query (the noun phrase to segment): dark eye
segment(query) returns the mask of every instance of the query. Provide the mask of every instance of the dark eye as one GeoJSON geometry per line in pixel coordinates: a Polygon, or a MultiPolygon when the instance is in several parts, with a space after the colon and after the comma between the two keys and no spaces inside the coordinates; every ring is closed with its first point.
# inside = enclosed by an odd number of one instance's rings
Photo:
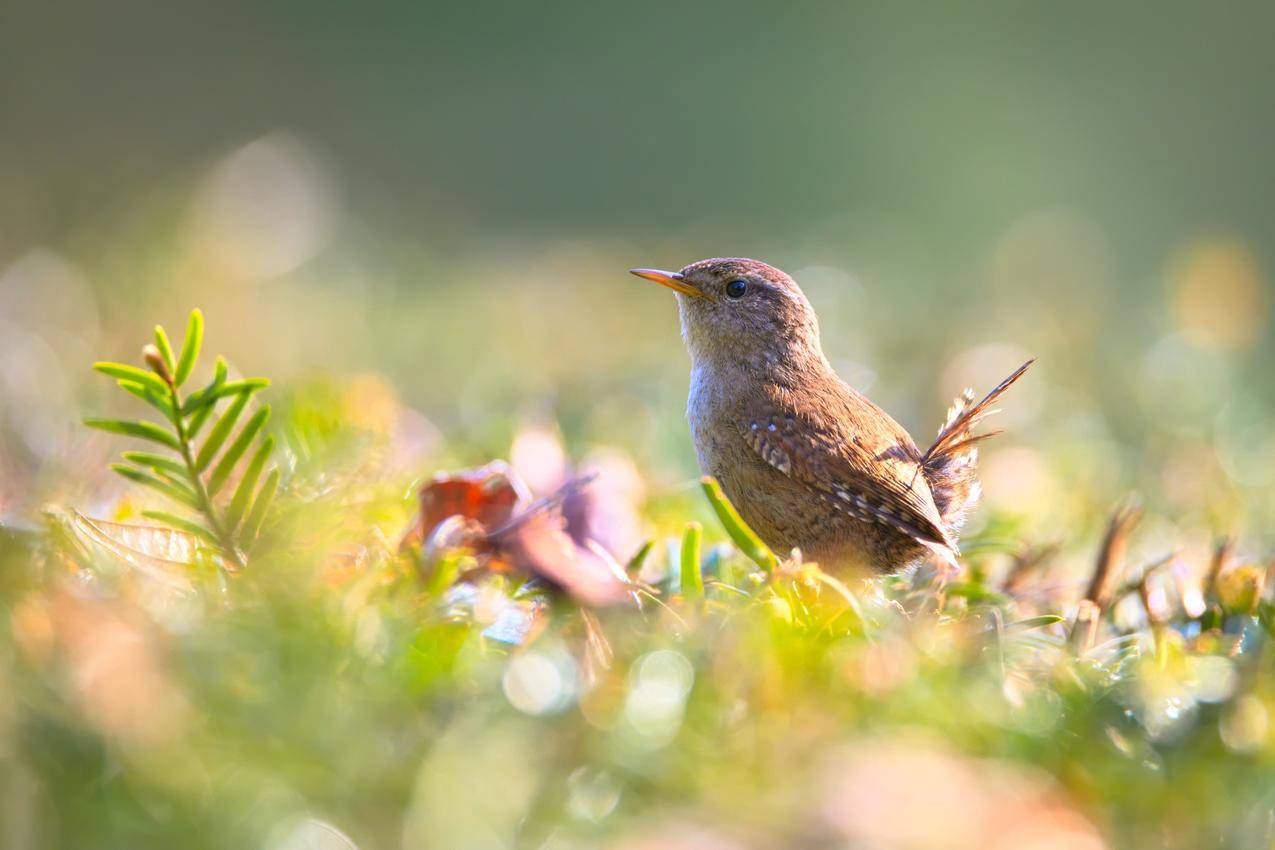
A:
{"type": "Polygon", "coordinates": [[[727,296],[733,299],[741,298],[747,292],[747,282],[741,279],[737,279],[728,283],[726,287],[727,296]]]}

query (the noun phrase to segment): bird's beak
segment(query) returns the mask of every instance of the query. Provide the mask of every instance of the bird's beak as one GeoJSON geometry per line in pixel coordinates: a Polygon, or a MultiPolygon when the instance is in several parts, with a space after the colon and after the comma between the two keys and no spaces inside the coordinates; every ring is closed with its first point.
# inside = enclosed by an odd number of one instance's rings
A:
{"type": "Polygon", "coordinates": [[[705,293],[685,281],[680,273],[666,271],[655,269],[637,268],[629,270],[631,274],[657,283],[680,293],[694,297],[706,297],[705,293]]]}

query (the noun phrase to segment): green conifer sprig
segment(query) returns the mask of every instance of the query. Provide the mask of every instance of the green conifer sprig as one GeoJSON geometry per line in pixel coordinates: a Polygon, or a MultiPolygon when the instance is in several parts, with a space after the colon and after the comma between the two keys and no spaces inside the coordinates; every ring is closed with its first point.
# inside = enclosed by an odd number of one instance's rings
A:
{"type": "Polygon", "coordinates": [[[193,535],[219,554],[228,571],[241,570],[265,520],[279,484],[279,470],[269,464],[275,441],[265,430],[271,412],[268,404],[257,407],[234,433],[256,394],[270,384],[264,377],[229,381],[225,358],[217,357],[212,382],[184,396],[181,391],[194,369],[203,342],[203,314],[197,309],[191,312],[181,350],[176,355],[162,326],[156,326],[154,342],[143,347],[142,359],[150,369],[114,362],[96,362],[93,369],[116,380],[121,388],[146,402],[162,416],[163,424],[145,420],[85,419],[89,427],[150,442],[163,451],[126,451],[112,469],[131,481],[161,493],[186,511],[184,515],[152,510],[142,512],[146,517],[193,535]],[[212,425],[201,441],[199,437],[208,422],[212,425]]]}

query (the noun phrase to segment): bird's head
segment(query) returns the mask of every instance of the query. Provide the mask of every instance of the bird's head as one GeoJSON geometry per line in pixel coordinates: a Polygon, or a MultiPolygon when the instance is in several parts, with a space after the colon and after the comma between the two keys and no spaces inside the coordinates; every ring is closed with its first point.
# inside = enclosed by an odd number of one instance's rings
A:
{"type": "Polygon", "coordinates": [[[802,366],[810,357],[822,362],[817,321],[813,309],[796,283],[785,272],[756,260],[741,258],[712,258],[693,263],[676,272],[639,268],[630,273],[673,289],[677,295],[684,339],[695,363],[735,365],[751,368],[802,366]]]}

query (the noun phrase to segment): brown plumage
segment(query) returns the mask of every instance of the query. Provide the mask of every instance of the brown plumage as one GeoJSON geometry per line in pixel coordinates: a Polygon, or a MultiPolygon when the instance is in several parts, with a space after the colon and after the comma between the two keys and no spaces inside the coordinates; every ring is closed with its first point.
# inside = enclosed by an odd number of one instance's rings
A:
{"type": "Polygon", "coordinates": [[[895,572],[930,553],[954,568],[959,527],[979,495],[976,474],[977,443],[992,434],[974,435],[973,430],[990,412],[989,405],[1027,370],[1029,360],[976,405],[969,391],[955,402],[933,446],[922,454],[905,430],[875,404],[839,379],[822,353],[816,315],[797,284],[783,272],[756,260],[730,258],[702,260],[675,272],[636,268],[633,273],[676,290],[683,335],[693,362],[687,414],[702,471],[717,478],[740,513],[769,546],[783,552],[799,547],[807,558],[826,564],[895,572]]]}

